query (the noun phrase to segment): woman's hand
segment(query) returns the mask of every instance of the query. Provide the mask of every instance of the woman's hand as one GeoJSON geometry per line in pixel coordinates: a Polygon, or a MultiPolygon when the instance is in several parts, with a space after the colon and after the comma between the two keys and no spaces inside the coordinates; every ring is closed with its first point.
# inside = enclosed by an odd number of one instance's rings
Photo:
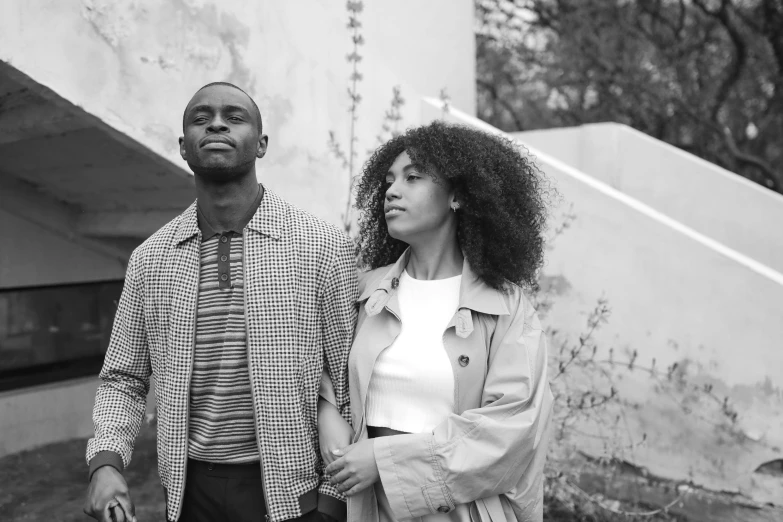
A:
{"type": "Polygon", "coordinates": [[[329,465],[324,472],[332,476],[331,483],[336,486],[338,490],[348,496],[354,495],[371,486],[380,479],[379,472],[374,453],[374,442],[371,438],[357,443],[337,452],[340,457],[329,465]]]}
{"type": "Polygon", "coordinates": [[[350,445],[354,435],[354,431],[351,427],[349,423],[344,420],[335,406],[324,399],[320,398],[318,404],[318,420],[319,442],[321,455],[325,465],[329,465],[337,459],[336,451],[350,445]]]}

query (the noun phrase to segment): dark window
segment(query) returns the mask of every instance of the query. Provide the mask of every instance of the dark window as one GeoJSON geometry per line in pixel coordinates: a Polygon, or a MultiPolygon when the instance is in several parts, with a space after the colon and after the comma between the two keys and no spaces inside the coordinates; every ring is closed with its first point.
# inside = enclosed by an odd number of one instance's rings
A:
{"type": "Polygon", "coordinates": [[[0,390],[5,390],[89,375],[98,375],[110,337],[114,317],[123,285],[121,281],[95,282],[44,287],[0,289],[0,390]]]}

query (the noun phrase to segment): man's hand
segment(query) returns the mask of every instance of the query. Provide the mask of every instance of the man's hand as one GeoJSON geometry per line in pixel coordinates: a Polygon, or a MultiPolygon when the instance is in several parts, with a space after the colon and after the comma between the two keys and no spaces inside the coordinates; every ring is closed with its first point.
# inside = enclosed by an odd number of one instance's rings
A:
{"type": "Polygon", "coordinates": [[[84,513],[101,522],[137,522],[135,515],[135,508],[130,498],[127,484],[121,473],[112,466],[102,466],[94,472],[90,483],[84,507],[84,513]]]}
{"type": "Polygon", "coordinates": [[[371,486],[380,479],[379,472],[374,453],[374,442],[371,438],[357,443],[337,452],[340,457],[324,469],[327,474],[333,475],[331,482],[341,492],[347,496],[351,496],[371,486]]]}
{"type": "Polygon", "coordinates": [[[318,420],[319,442],[321,454],[325,465],[329,465],[336,460],[337,456],[334,452],[350,445],[354,435],[354,431],[349,424],[344,420],[335,406],[329,402],[321,398],[318,403],[318,420]]]}

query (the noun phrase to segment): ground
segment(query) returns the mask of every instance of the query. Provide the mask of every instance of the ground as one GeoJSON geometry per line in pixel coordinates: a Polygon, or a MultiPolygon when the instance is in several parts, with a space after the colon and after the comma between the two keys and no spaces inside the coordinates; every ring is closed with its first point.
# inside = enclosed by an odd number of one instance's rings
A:
{"type": "MultiPolygon", "coordinates": [[[[0,511],[3,520],[9,522],[47,521],[68,522],[85,522],[92,519],[83,514],[83,504],[87,486],[87,469],[84,459],[86,439],[75,439],[49,445],[0,459],[0,511]]],[[[136,505],[138,521],[143,522],[163,521],[164,506],[162,490],[157,474],[154,428],[144,425],[137,441],[132,462],[126,472],[132,497],[136,505]]],[[[598,522],[612,520],[585,513],[579,513],[551,499],[547,506],[548,511],[552,516],[546,519],[555,522],[598,522]]]]}
{"type": "MultiPolygon", "coordinates": [[[[93,520],[83,513],[83,506],[87,485],[87,468],[84,456],[86,439],[75,439],[48,445],[36,449],[0,458],[0,509],[2,520],[9,522],[50,522],[84,522],[93,520]]],[[[145,426],[139,436],[131,463],[125,475],[136,507],[138,520],[144,522],[165,520],[163,494],[157,472],[154,428],[145,426]]]]}
{"type": "MultiPolygon", "coordinates": [[[[84,459],[86,439],[74,439],[0,458],[0,511],[2,520],[8,522],[48,521],[67,522],[84,522],[92,520],[82,512],[87,485],[87,469],[84,459]]],[[[148,522],[164,520],[164,506],[162,490],[157,473],[154,427],[144,425],[138,438],[132,462],[125,474],[136,508],[139,522],[148,522]]],[[[630,519],[608,513],[589,504],[582,506],[564,502],[552,497],[546,497],[545,520],[551,522],[612,522],[630,519]]],[[[663,515],[659,517],[643,519],[649,521],[683,521],[689,518],[663,515]]],[[[774,516],[757,520],[779,520],[774,516]]]]}

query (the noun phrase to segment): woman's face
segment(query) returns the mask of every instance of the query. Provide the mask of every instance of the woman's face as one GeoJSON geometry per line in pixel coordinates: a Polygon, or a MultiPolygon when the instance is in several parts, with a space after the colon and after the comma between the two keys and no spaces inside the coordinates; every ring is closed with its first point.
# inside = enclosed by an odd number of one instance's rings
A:
{"type": "Polygon", "coordinates": [[[452,222],[455,218],[449,207],[454,199],[453,191],[448,188],[445,182],[435,182],[432,175],[425,172],[420,165],[413,164],[407,152],[402,152],[395,160],[386,175],[386,195],[384,209],[387,226],[390,235],[394,238],[410,244],[419,240],[425,240],[452,222]]]}

